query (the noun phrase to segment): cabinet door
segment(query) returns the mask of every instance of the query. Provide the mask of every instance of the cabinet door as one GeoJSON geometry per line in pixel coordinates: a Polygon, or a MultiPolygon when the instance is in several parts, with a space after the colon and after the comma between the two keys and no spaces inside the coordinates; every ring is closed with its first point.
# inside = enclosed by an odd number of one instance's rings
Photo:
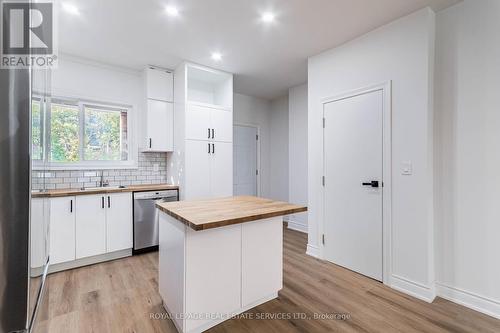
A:
{"type": "Polygon", "coordinates": [[[76,259],[88,257],[103,254],[106,252],[106,226],[105,213],[106,209],[105,202],[105,195],[85,195],[76,197],[76,259]]]}
{"type": "Polygon", "coordinates": [[[185,181],[184,198],[190,200],[195,199],[210,198],[210,164],[211,156],[210,152],[212,148],[212,144],[208,142],[204,141],[186,140],[185,150],[186,148],[185,157],[185,181]]]}
{"type": "Polygon", "coordinates": [[[49,253],[50,257],[50,264],[56,264],[75,260],[75,218],[76,204],[75,197],[63,197],[59,198],[50,198],[50,249],[49,253]]]}
{"type": "Polygon", "coordinates": [[[153,99],[168,102],[173,102],[173,74],[163,70],[147,68],[146,71],[146,83],[147,99],[153,99]]]}
{"type": "Polygon", "coordinates": [[[111,252],[133,248],[132,232],[133,228],[132,215],[132,193],[117,193],[115,194],[108,194],[106,197],[106,234],[107,243],[106,241],[107,252],[111,252]]]}
{"type": "Polygon", "coordinates": [[[47,214],[45,210],[45,199],[41,198],[35,198],[31,200],[31,215],[30,238],[30,252],[31,268],[39,268],[45,265],[45,255],[46,251],[45,244],[45,218],[47,214]]]}
{"type": "Polygon", "coordinates": [[[161,151],[165,152],[169,151],[173,151],[173,104],[166,102],[154,100],[148,100],[147,125],[147,150],[154,151],[161,151]]]}
{"type": "Polygon", "coordinates": [[[233,112],[225,110],[211,109],[211,128],[214,130],[213,135],[213,140],[221,142],[233,142],[233,112]]]}
{"type": "Polygon", "coordinates": [[[197,140],[210,140],[211,136],[211,132],[210,115],[212,109],[195,105],[188,105],[186,113],[186,139],[197,140]]]}
{"type": "Polygon", "coordinates": [[[211,195],[213,197],[227,197],[233,195],[233,161],[232,157],[233,151],[233,147],[232,143],[228,143],[214,142],[213,147],[212,158],[210,171],[211,195]]]}

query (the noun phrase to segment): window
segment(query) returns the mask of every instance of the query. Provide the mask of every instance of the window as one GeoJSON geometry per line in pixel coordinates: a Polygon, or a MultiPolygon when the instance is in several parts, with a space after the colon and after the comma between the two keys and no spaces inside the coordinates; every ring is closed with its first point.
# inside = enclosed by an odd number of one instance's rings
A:
{"type": "Polygon", "coordinates": [[[125,161],[128,159],[127,142],[127,111],[93,106],[85,106],[84,111],[84,116],[85,120],[84,125],[84,159],[94,161],[125,161]]]}
{"type": "Polygon", "coordinates": [[[43,104],[40,99],[34,98],[32,106],[32,143],[33,159],[39,163],[46,162],[55,167],[80,167],[85,168],[94,167],[114,167],[131,163],[128,150],[129,108],[97,103],[88,103],[81,101],[54,99],[46,103],[48,124],[48,145],[44,146],[43,142],[42,119],[42,111],[43,104]],[[44,151],[49,153],[44,157],[44,151]]]}

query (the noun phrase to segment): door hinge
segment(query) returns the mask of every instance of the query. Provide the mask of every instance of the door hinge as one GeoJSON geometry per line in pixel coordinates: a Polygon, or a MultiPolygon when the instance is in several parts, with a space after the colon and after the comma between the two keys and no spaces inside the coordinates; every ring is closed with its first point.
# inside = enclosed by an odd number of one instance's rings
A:
{"type": "Polygon", "coordinates": [[[322,234],[322,244],[325,245],[325,236],[326,235],[322,234]]]}
{"type": "Polygon", "coordinates": [[[259,171],[257,169],[256,171],[256,175],[259,175],[259,171]]]}
{"type": "Polygon", "coordinates": [[[259,139],[259,135],[257,133],[256,138],[257,142],[259,139]]]}
{"type": "Polygon", "coordinates": [[[322,186],[325,186],[325,176],[322,176],[322,186]]]}
{"type": "Polygon", "coordinates": [[[324,118],[323,117],[322,122],[323,128],[327,127],[326,126],[326,119],[324,118]]]}

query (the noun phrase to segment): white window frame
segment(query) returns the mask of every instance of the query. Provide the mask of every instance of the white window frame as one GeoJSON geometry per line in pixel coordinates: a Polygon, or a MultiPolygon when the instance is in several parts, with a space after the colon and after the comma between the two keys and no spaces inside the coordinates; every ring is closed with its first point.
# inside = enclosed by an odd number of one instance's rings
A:
{"type": "Polygon", "coordinates": [[[79,113],[79,155],[83,158],[84,140],[84,135],[85,107],[107,108],[118,111],[118,110],[127,112],[127,141],[128,159],[123,161],[89,161],[81,160],[74,163],[53,162],[49,161],[51,145],[50,134],[51,130],[50,126],[51,122],[51,112],[46,112],[46,127],[47,133],[44,133],[44,129],[41,130],[43,147],[43,160],[33,160],[33,170],[92,170],[115,169],[137,169],[138,167],[136,154],[137,150],[135,139],[134,116],[134,110],[133,106],[129,105],[75,98],[61,97],[57,97],[45,98],[34,93],[34,99],[40,100],[42,105],[50,111],[52,103],[57,104],[65,104],[78,107],[79,113]]]}

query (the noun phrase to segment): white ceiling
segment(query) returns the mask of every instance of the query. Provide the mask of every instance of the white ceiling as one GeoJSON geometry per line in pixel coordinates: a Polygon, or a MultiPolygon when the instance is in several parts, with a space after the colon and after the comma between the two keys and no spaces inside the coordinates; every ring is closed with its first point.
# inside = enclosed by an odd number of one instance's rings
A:
{"type": "Polygon", "coordinates": [[[288,88],[307,81],[307,58],[352,39],[389,22],[426,6],[430,6],[437,11],[456,3],[461,0],[67,0],[79,8],[80,16],[64,14],[59,16],[59,52],[130,68],[141,69],[149,64],[173,68],[183,59],[235,73],[235,92],[270,99],[283,95],[288,88]],[[275,24],[266,25],[259,21],[259,15],[266,10],[273,10],[277,15],[275,24]],[[175,4],[181,13],[178,18],[167,17],[164,8],[168,4],[175,4]],[[223,55],[223,60],[217,63],[210,59],[210,53],[219,50],[223,55]]]}

